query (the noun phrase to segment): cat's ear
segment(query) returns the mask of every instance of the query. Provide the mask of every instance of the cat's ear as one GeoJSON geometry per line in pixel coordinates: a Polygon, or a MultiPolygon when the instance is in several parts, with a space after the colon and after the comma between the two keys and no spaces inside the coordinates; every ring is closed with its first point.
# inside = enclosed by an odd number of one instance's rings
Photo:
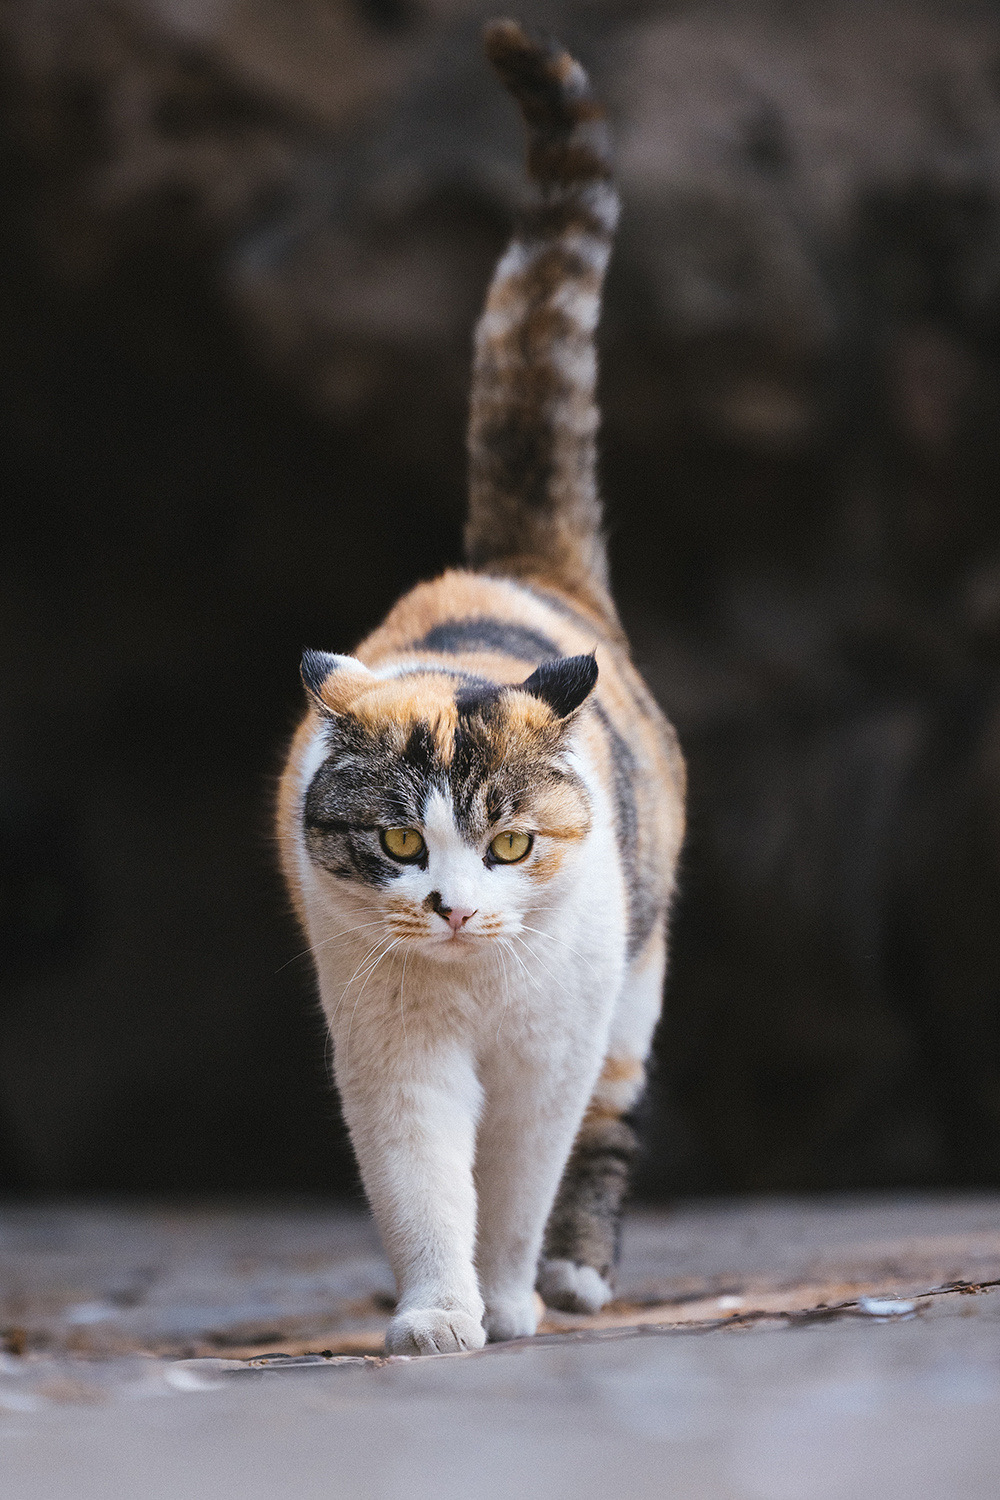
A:
{"type": "Polygon", "coordinates": [[[519,685],[520,689],[546,702],[558,718],[565,719],[580,707],[595,686],[598,676],[598,668],[595,655],[591,654],[557,659],[541,663],[532,675],[519,685]]]}
{"type": "Polygon", "coordinates": [[[355,657],[307,649],[302,654],[300,670],[303,684],[311,701],[325,715],[343,711],[351,700],[373,675],[368,668],[355,657]]]}

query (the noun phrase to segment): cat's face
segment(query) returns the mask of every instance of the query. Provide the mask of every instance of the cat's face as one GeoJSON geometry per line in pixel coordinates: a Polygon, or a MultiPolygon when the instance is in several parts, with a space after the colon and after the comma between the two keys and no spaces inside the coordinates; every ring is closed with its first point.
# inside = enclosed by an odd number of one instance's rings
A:
{"type": "Polygon", "coordinates": [[[543,666],[521,687],[498,687],[424,670],[380,679],[351,659],[308,654],[303,674],[323,717],[326,756],[307,788],[304,811],[305,844],[312,864],[347,885],[393,937],[453,960],[518,931],[532,910],[546,906],[591,826],[587,792],[567,757],[567,725],[597,678],[593,658],[571,658],[543,666]]]}

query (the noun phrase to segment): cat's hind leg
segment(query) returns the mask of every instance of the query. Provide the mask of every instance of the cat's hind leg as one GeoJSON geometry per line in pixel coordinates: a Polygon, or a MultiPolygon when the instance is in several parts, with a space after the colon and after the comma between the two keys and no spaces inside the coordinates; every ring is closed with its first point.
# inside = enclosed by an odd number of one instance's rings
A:
{"type": "Polygon", "coordinates": [[[612,1296],[614,1268],[618,1259],[621,1213],[638,1144],[629,1114],[638,1102],[645,1084],[646,1060],[661,1007],[666,955],[665,932],[654,937],[630,968],[613,1018],[606,1059],[574,1142],[546,1228],[537,1281],[538,1291],[548,1306],[565,1311],[590,1314],[599,1310],[612,1296]]]}
{"type": "Polygon", "coordinates": [[[621,1211],[638,1142],[625,1111],[603,1101],[627,1069],[627,1078],[636,1080],[635,1096],[641,1092],[645,1068],[640,1060],[609,1058],[574,1143],[546,1229],[542,1259],[539,1264],[537,1286],[546,1305],[563,1311],[589,1313],[597,1312],[612,1296],[612,1273],[617,1260],[621,1211]]]}

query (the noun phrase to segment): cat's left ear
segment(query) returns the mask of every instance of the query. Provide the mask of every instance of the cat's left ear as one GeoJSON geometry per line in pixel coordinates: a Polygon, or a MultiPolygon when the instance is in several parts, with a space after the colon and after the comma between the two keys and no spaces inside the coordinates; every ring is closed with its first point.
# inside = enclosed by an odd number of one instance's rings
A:
{"type": "Polygon", "coordinates": [[[519,687],[521,691],[529,693],[547,703],[559,719],[566,718],[578,709],[589,695],[598,680],[598,669],[595,653],[543,662],[519,687]]]}
{"type": "Polygon", "coordinates": [[[320,712],[326,714],[340,712],[373,675],[367,667],[355,657],[305,649],[301,661],[301,676],[308,695],[320,712]]]}

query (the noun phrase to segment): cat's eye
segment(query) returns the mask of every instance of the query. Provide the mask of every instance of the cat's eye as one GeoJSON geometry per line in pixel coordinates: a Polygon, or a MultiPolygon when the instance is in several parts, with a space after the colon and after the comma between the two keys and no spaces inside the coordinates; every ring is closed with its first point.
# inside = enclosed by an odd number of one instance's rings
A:
{"type": "Polygon", "coordinates": [[[423,854],[426,848],[423,836],[414,828],[390,828],[380,832],[380,841],[385,852],[400,862],[412,862],[418,860],[423,854]]]}
{"type": "Polygon", "coordinates": [[[490,853],[495,860],[501,863],[511,864],[523,860],[531,850],[533,839],[531,835],[520,832],[506,831],[494,838],[490,845],[490,853]]]}

